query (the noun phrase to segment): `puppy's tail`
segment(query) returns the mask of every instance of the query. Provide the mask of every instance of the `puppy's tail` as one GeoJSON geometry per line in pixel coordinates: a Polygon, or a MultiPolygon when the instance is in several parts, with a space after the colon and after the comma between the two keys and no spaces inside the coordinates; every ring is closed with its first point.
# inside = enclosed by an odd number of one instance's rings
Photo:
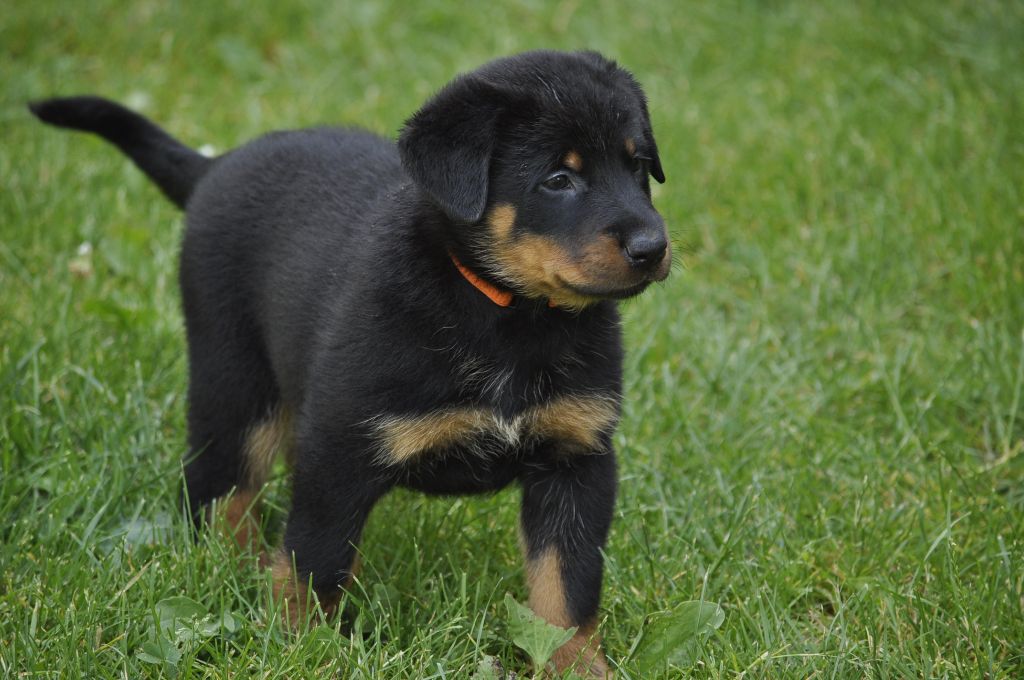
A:
{"type": "Polygon", "coordinates": [[[173,203],[183,208],[197,183],[214,161],[186,146],[144,117],[114,102],[96,96],[80,96],[36,101],[29,104],[30,111],[42,121],[55,126],[95,133],[117,146],[149,177],[173,203]]]}

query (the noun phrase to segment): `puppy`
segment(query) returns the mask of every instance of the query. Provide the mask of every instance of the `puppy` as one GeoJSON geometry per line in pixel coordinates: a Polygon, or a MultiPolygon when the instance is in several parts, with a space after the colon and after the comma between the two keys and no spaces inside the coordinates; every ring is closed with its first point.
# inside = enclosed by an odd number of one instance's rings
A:
{"type": "Polygon", "coordinates": [[[309,586],[328,611],[350,577],[361,530],[374,504],[395,485],[435,494],[490,493],[516,481],[522,489],[520,526],[531,606],[544,620],[579,632],[555,654],[555,667],[604,676],[609,672],[595,628],[602,578],[601,552],[611,524],[617,481],[612,435],[620,414],[622,345],[616,301],[634,296],[669,274],[671,254],[663,221],[651,203],[649,178],[665,181],[643,93],[631,74],[597,54],[536,51],[494,61],[451,82],[407,121],[396,144],[366,132],[327,128],[272,133],[212,160],[196,153],[139,115],[105,99],[84,96],[31,103],[32,113],[49,124],[97,133],[123,150],[187,216],[179,273],[189,356],[188,434],[184,497],[195,521],[202,524],[212,502],[219,498],[242,543],[255,541],[255,500],[277,452],[285,449],[293,468],[293,497],[282,548],[272,565],[276,593],[285,600],[293,624],[304,618],[309,586]]]}

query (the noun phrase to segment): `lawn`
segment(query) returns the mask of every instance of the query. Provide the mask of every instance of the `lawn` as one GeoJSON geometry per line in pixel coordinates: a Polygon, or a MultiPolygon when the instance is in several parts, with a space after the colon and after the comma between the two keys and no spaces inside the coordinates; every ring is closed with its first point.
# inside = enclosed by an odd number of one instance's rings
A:
{"type": "MultiPolygon", "coordinates": [[[[389,134],[448,78],[496,56],[537,47],[598,49],[631,69],[645,85],[668,182],[654,195],[683,256],[667,283],[624,305],[628,350],[625,413],[616,438],[623,480],[606,561],[602,622],[607,652],[621,679],[645,677],[630,650],[646,625],[690,599],[720,604],[725,621],[675,658],[662,677],[1022,677],[1024,660],[1024,4],[1008,2],[566,2],[554,3],[248,2],[192,3],[34,0],[6,3],[0,17],[0,675],[7,677],[295,677],[467,678],[488,655],[522,675],[528,663],[510,640],[504,594],[526,600],[516,536],[517,490],[486,498],[436,499],[396,492],[376,509],[362,545],[364,570],[348,600],[359,617],[294,639],[281,633],[263,572],[237,563],[225,541],[208,536],[192,542],[177,505],[184,437],[186,362],[175,270],[182,218],[123,156],[95,139],[45,128],[29,117],[24,102],[50,94],[101,93],[136,106],[190,144],[224,150],[271,129],[343,122],[389,134]],[[161,648],[158,621],[171,603],[211,614],[192,639],[161,648]]],[[[288,503],[284,469],[268,488],[267,540],[278,541],[288,503]]]]}

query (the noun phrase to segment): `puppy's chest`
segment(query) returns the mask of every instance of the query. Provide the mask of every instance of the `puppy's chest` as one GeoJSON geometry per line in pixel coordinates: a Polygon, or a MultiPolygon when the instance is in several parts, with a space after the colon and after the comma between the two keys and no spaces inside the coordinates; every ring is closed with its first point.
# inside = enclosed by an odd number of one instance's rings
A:
{"type": "Polygon", "coordinates": [[[459,405],[442,407],[419,414],[381,415],[371,421],[372,433],[377,445],[377,459],[381,464],[400,465],[432,457],[453,455],[496,456],[523,450],[543,442],[554,442],[561,452],[569,454],[593,452],[600,449],[602,437],[614,430],[618,417],[618,403],[613,395],[596,392],[557,395],[510,413],[491,405],[459,405]]]}

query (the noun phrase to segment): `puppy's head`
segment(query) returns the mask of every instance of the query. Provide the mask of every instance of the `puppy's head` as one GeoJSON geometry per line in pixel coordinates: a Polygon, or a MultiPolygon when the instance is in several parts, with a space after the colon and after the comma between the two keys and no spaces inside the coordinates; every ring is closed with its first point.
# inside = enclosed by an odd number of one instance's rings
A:
{"type": "Polygon", "coordinates": [[[672,257],[664,222],[651,203],[649,178],[665,181],[642,90],[629,73],[595,53],[533,52],[498,60],[451,82],[406,123],[398,143],[403,163],[413,180],[451,219],[450,241],[495,279],[527,297],[546,298],[558,306],[579,308],[597,300],[626,298],[667,277],[672,257]]]}

